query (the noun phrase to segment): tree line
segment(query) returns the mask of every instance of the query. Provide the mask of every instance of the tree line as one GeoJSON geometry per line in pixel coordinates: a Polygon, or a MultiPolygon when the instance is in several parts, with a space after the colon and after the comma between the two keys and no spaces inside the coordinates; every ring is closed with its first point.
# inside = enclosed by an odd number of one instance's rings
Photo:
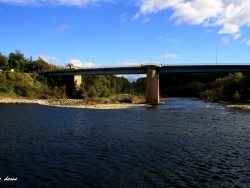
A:
{"type": "Polygon", "coordinates": [[[15,52],[12,52],[7,56],[0,53],[0,69],[4,70],[8,70],[15,69],[15,71],[28,73],[31,72],[37,72],[49,70],[54,70],[61,69],[62,67],[54,65],[48,63],[41,57],[39,57],[35,60],[31,59],[33,58],[31,57],[27,59],[25,58],[23,52],[22,54],[20,50],[15,50],[15,52]]]}
{"type": "MultiPolygon", "coordinates": [[[[65,67],[62,67],[50,64],[40,57],[34,61],[31,56],[28,60],[20,50],[15,51],[6,56],[0,53],[0,95],[15,96],[34,98],[41,98],[45,99],[50,98],[75,98],[82,99],[105,98],[122,93],[131,95],[132,96],[144,96],[145,92],[145,82],[140,79],[137,81],[132,83],[123,77],[117,77],[113,75],[94,75],[82,76],[82,83],[79,89],[75,87],[73,77],[71,76],[55,77],[45,78],[37,74],[38,72],[43,71],[61,69],[65,67]],[[13,72],[9,71],[12,69],[16,70],[13,72]]],[[[73,66],[71,63],[66,66],[73,66]]]]}
{"type": "Polygon", "coordinates": [[[164,97],[170,96],[175,97],[194,97],[210,101],[224,101],[245,102],[250,100],[250,73],[242,73],[238,72],[236,73],[196,73],[190,74],[192,73],[182,74],[172,74],[160,75],[160,83],[161,95],[164,97]]]}

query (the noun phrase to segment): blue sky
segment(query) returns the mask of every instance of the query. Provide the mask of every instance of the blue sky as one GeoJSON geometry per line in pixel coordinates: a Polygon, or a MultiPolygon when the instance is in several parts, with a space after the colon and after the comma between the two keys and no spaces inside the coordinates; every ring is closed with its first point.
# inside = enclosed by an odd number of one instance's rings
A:
{"type": "Polygon", "coordinates": [[[35,59],[39,56],[51,63],[64,66],[69,63],[81,66],[92,66],[92,62],[96,66],[126,65],[144,63],[187,64],[208,64],[216,62],[216,47],[218,63],[250,63],[250,0],[136,0],[22,0],[0,0],[0,52],[5,55],[20,49],[27,59],[31,56],[35,59]]]}

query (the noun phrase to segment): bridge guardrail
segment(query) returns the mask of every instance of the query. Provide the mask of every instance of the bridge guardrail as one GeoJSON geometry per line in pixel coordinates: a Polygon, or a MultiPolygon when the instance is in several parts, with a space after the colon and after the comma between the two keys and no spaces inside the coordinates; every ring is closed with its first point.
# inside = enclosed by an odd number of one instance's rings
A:
{"type": "Polygon", "coordinates": [[[224,66],[229,65],[250,65],[250,63],[207,63],[203,64],[205,63],[202,63],[198,64],[160,64],[163,66],[214,66],[218,65],[221,66],[219,65],[223,66],[226,65],[224,66]]]}
{"type": "MultiPolygon", "coordinates": [[[[144,66],[148,66],[153,65],[151,66],[156,66],[163,67],[161,66],[170,67],[175,67],[177,66],[181,67],[196,66],[228,66],[226,65],[238,66],[243,65],[241,66],[248,65],[250,66],[250,63],[216,63],[209,63],[203,64],[205,63],[197,64],[165,64],[147,63],[143,63],[145,64],[135,65],[126,65],[108,66],[102,66],[84,67],[79,67],[79,69],[70,68],[66,68],[56,71],[72,71],[83,70],[100,69],[104,69],[111,68],[109,69],[115,68],[113,69],[126,68],[140,68],[144,66]]],[[[49,71],[42,71],[39,73],[48,72],[53,72],[56,70],[53,70],[49,71]]]]}
{"type": "Polygon", "coordinates": [[[97,69],[112,68],[122,68],[125,67],[123,68],[134,67],[142,67],[138,65],[120,65],[122,66],[119,65],[117,66],[100,66],[86,67],[78,67],[81,69],[97,69]]]}

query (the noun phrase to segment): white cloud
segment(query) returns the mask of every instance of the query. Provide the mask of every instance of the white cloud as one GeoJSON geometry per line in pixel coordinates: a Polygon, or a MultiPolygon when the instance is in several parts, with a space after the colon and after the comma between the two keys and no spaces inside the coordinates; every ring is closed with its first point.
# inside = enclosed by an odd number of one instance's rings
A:
{"type": "Polygon", "coordinates": [[[83,6],[90,5],[97,6],[101,3],[109,2],[111,3],[115,1],[113,0],[0,0],[0,3],[4,3],[16,5],[28,5],[37,6],[46,5],[63,6],[83,6]]]}
{"type": "Polygon", "coordinates": [[[250,45],[250,40],[248,39],[244,39],[240,41],[242,42],[241,43],[248,45],[250,45]]]}
{"type": "Polygon", "coordinates": [[[143,19],[142,22],[142,23],[146,23],[150,21],[151,19],[147,17],[148,18],[143,19]]]}
{"type": "Polygon", "coordinates": [[[169,53],[164,55],[166,59],[167,58],[177,58],[179,56],[176,54],[169,53]]]}
{"type": "Polygon", "coordinates": [[[44,55],[38,55],[38,57],[40,57],[45,61],[50,64],[52,64],[60,60],[58,59],[60,58],[52,57],[54,56],[44,55]]]}
{"type": "Polygon", "coordinates": [[[81,68],[87,68],[96,67],[97,65],[91,62],[83,62],[77,59],[70,59],[69,58],[68,63],[75,65],[73,66],[77,66],[81,68]]]}
{"type": "Polygon", "coordinates": [[[127,22],[127,15],[128,14],[124,13],[120,15],[120,24],[123,24],[127,22]]]}
{"type": "Polygon", "coordinates": [[[179,41],[175,39],[169,38],[168,37],[167,41],[173,43],[179,43],[179,41]]]}
{"type": "Polygon", "coordinates": [[[234,33],[234,38],[232,39],[237,40],[241,35],[241,33],[236,33],[235,35],[234,33]]]}
{"type": "Polygon", "coordinates": [[[217,16],[221,14],[222,10],[222,6],[223,6],[220,0],[211,0],[207,1],[201,0],[194,0],[192,1],[181,1],[174,5],[174,10],[175,10],[171,18],[175,20],[179,23],[186,22],[192,24],[202,24],[210,25],[211,22],[213,22],[213,19],[217,20],[217,16]]]}
{"type": "Polygon", "coordinates": [[[138,19],[139,17],[143,16],[160,11],[168,9],[173,9],[173,14],[171,15],[171,19],[177,21],[175,22],[179,24],[184,22],[189,24],[202,25],[207,27],[212,26],[220,26],[221,28],[217,33],[224,34],[239,34],[241,26],[250,26],[250,0],[141,0],[140,9],[138,13],[134,17],[134,19],[138,19]]]}
{"type": "Polygon", "coordinates": [[[223,37],[220,39],[222,44],[228,44],[230,42],[230,38],[228,37],[223,37]]]}

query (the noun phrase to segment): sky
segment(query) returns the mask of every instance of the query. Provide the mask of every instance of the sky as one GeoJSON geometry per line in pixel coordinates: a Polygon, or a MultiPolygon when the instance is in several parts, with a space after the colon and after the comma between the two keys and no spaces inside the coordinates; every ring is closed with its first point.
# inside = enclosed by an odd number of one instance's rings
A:
{"type": "Polygon", "coordinates": [[[65,66],[68,62],[81,67],[96,66],[138,65],[144,63],[177,64],[194,64],[237,63],[241,64],[250,63],[250,0],[245,0],[0,0],[0,53],[7,56],[16,50],[20,50],[27,59],[31,57],[36,60],[40,56],[49,63],[65,66]]]}

